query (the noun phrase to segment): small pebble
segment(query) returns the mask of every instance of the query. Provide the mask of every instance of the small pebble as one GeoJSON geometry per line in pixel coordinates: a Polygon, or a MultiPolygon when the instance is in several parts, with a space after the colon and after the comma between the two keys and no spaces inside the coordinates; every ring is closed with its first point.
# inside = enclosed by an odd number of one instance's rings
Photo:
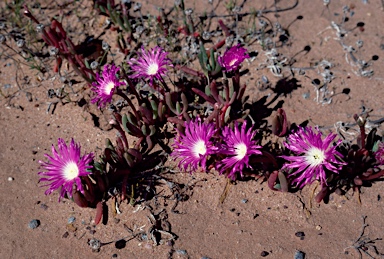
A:
{"type": "Polygon", "coordinates": [[[308,93],[306,93],[302,94],[303,98],[305,99],[309,99],[310,95],[309,91],[308,93]]]}
{"type": "Polygon", "coordinates": [[[62,238],[67,238],[69,235],[70,234],[66,231],[63,235],[62,238]]]}
{"type": "Polygon", "coordinates": [[[200,259],[210,259],[212,258],[204,256],[200,259]]]}
{"type": "Polygon", "coordinates": [[[296,251],[294,257],[294,259],[304,259],[305,257],[305,253],[301,251],[296,251]]]}
{"type": "Polygon", "coordinates": [[[101,246],[101,244],[100,240],[93,238],[92,239],[88,241],[89,246],[90,246],[93,251],[98,252],[101,246]]]}
{"type": "Polygon", "coordinates": [[[262,251],[260,255],[261,257],[265,257],[269,255],[269,252],[265,251],[262,251]]]}
{"type": "Polygon", "coordinates": [[[241,202],[245,204],[246,203],[248,202],[248,199],[242,199],[241,202]]]}
{"type": "Polygon", "coordinates": [[[117,258],[119,256],[117,254],[113,254],[112,257],[113,258],[117,258]]]}
{"type": "Polygon", "coordinates": [[[144,240],[148,240],[148,238],[147,234],[143,233],[142,235],[141,233],[141,239],[144,240]]]}
{"type": "Polygon", "coordinates": [[[317,225],[316,228],[316,230],[321,230],[323,228],[319,225],[317,225]]]}
{"type": "Polygon", "coordinates": [[[185,250],[179,250],[181,249],[174,251],[178,254],[183,255],[187,255],[187,251],[185,250]]]}
{"type": "Polygon", "coordinates": [[[74,223],[73,222],[77,219],[75,217],[71,216],[72,217],[68,218],[68,224],[74,223]]]}
{"type": "Polygon", "coordinates": [[[305,237],[305,233],[301,231],[297,232],[295,234],[296,237],[305,237]]]}
{"type": "Polygon", "coordinates": [[[67,224],[66,226],[67,230],[71,231],[69,232],[75,232],[77,230],[77,226],[76,228],[71,222],[71,224],[67,224]]]}
{"type": "Polygon", "coordinates": [[[36,219],[31,220],[28,224],[28,227],[32,229],[33,229],[37,228],[40,224],[40,221],[36,219]]]}
{"type": "Polygon", "coordinates": [[[12,177],[8,177],[8,181],[10,182],[14,180],[14,178],[12,177]]]}
{"type": "Polygon", "coordinates": [[[30,92],[26,92],[26,97],[29,102],[32,102],[33,101],[32,94],[30,92]]]}
{"type": "Polygon", "coordinates": [[[40,203],[40,208],[44,210],[47,210],[48,208],[48,206],[46,204],[42,203],[41,205],[40,203]]]}

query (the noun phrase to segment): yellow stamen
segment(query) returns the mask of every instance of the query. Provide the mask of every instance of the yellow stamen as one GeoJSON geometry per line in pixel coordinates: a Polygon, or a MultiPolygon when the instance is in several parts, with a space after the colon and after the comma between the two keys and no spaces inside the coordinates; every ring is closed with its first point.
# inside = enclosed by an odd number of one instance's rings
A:
{"type": "Polygon", "coordinates": [[[306,161],[311,165],[313,166],[317,166],[321,164],[322,164],[325,159],[325,155],[323,151],[315,147],[310,148],[305,156],[306,161]]]}
{"type": "Polygon", "coordinates": [[[150,75],[155,75],[158,71],[158,65],[155,63],[153,63],[149,65],[147,70],[147,74],[150,75]]]}
{"type": "Polygon", "coordinates": [[[192,149],[192,151],[196,157],[200,157],[200,155],[205,155],[207,151],[205,143],[203,140],[198,140],[200,141],[197,141],[194,145],[192,149]]]}
{"type": "Polygon", "coordinates": [[[63,174],[65,179],[69,181],[70,180],[72,180],[79,176],[79,171],[78,167],[76,163],[71,161],[72,162],[67,163],[65,167],[64,166],[63,174]]]}
{"type": "Polygon", "coordinates": [[[113,82],[108,82],[108,83],[104,88],[104,92],[106,95],[110,95],[110,94],[112,90],[115,86],[113,82]]]}
{"type": "Polygon", "coordinates": [[[244,158],[247,153],[247,146],[243,143],[237,143],[239,144],[235,145],[236,155],[236,159],[240,160],[244,158]]]}

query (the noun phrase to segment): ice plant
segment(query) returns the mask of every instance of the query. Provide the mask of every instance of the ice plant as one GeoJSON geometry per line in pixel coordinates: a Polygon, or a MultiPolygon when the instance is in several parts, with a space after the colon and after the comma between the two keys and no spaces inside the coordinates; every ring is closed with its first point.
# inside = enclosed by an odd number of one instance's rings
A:
{"type": "Polygon", "coordinates": [[[88,170],[93,167],[89,165],[92,161],[94,156],[92,152],[83,156],[80,155],[81,148],[80,145],[75,143],[73,139],[68,147],[63,139],[59,138],[58,141],[58,151],[52,144],[52,152],[53,156],[46,154],[45,155],[49,160],[48,162],[38,161],[46,171],[37,173],[43,177],[39,180],[41,181],[51,182],[43,186],[50,186],[45,192],[46,196],[50,194],[55,190],[60,189],[59,202],[64,196],[72,197],[73,189],[73,185],[76,184],[76,189],[82,193],[84,192],[80,177],[92,173],[88,170]]]}
{"type": "Polygon", "coordinates": [[[222,137],[223,143],[220,147],[218,152],[226,156],[223,160],[218,162],[216,167],[221,174],[228,173],[227,176],[233,180],[237,179],[236,178],[236,174],[238,171],[242,177],[244,167],[251,167],[249,164],[249,157],[252,155],[260,155],[263,153],[259,150],[262,146],[257,145],[255,140],[252,140],[257,132],[250,127],[247,132],[246,127],[246,121],[242,125],[239,131],[237,122],[233,130],[229,125],[225,127],[222,132],[222,137]],[[229,168],[231,170],[227,172],[229,168]]]}
{"type": "Polygon", "coordinates": [[[166,57],[168,53],[158,46],[155,47],[151,49],[152,50],[147,51],[142,47],[137,59],[132,58],[127,62],[131,66],[131,70],[135,72],[129,77],[134,78],[141,78],[145,79],[145,78],[149,79],[152,85],[154,78],[161,80],[163,75],[165,75],[167,70],[165,66],[172,66],[171,60],[166,57]]]}
{"type": "Polygon", "coordinates": [[[297,184],[300,188],[311,183],[315,180],[320,180],[322,186],[327,186],[327,172],[338,173],[346,163],[339,160],[343,157],[336,149],[341,142],[341,139],[335,145],[331,145],[337,134],[330,133],[323,141],[321,132],[316,132],[310,127],[300,128],[294,133],[290,134],[287,140],[284,144],[285,147],[293,152],[297,156],[280,156],[291,163],[284,164],[282,170],[292,170],[291,176],[296,176],[292,182],[297,184]]]}
{"type": "Polygon", "coordinates": [[[120,82],[116,75],[120,68],[112,64],[108,65],[105,65],[101,76],[98,74],[96,74],[96,82],[92,82],[92,90],[96,93],[96,97],[91,100],[92,103],[98,103],[99,108],[105,107],[106,104],[111,102],[114,93],[116,88],[124,84],[123,82],[120,82]]]}
{"type": "Polygon", "coordinates": [[[205,123],[201,123],[200,119],[196,119],[189,122],[185,122],[185,134],[177,130],[178,134],[173,145],[174,150],[170,155],[176,159],[181,158],[178,166],[185,170],[190,169],[191,173],[196,170],[200,166],[204,169],[206,168],[206,164],[207,158],[211,155],[216,153],[217,149],[211,140],[216,131],[214,123],[207,124],[205,123]]]}
{"type": "Polygon", "coordinates": [[[223,56],[218,56],[218,62],[223,69],[228,72],[236,70],[240,65],[246,58],[249,58],[249,55],[247,54],[247,50],[244,48],[239,44],[235,46],[234,46],[224,52],[223,56]]]}

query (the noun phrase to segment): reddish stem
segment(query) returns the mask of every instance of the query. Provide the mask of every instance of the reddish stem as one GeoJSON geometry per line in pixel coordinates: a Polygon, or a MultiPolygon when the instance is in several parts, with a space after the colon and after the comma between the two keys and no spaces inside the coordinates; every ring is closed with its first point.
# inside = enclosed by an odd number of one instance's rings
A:
{"type": "Polygon", "coordinates": [[[384,170],[379,171],[378,173],[374,174],[371,175],[366,177],[362,176],[360,179],[364,181],[368,181],[371,180],[376,179],[384,175],[384,170]]]}
{"type": "Polygon", "coordinates": [[[196,88],[192,88],[191,90],[202,97],[203,98],[208,102],[212,104],[216,103],[215,102],[215,100],[211,97],[207,95],[202,91],[196,88]]]}
{"type": "Polygon", "coordinates": [[[56,28],[58,28],[61,36],[61,38],[65,38],[64,39],[67,37],[66,34],[65,30],[63,29],[62,24],[55,19],[53,17],[51,24],[51,28],[56,31],[56,28]]]}
{"type": "Polygon", "coordinates": [[[179,70],[180,70],[191,75],[200,77],[204,77],[204,74],[200,72],[185,66],[177,65],[176,64],[176,69],[179,70]]]}
{"type": "Polygon", "coordinates": [[[224,45],[225,45],[226,39],[224,39],[220,41],[216,44],[210,49],[206,51],[206,52],[209,58],[211,50],[212,49],[215,51],[219,49],[224,45]]]}
{"type": "Polygon", "coordinates": [[[122,189],[121,200],[125,200],[126,196],[126,190],[128,178],[128,175],[124,176],[122,183],[122,189]]]}

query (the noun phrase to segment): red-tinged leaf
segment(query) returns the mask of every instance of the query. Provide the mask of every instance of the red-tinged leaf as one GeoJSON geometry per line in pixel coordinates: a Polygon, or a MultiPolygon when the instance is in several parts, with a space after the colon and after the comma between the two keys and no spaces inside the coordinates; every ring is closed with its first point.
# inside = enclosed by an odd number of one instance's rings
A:
{"type": "Polygon", "coordinates": [[[286,114],[284,110],[280,108],[277,111],[276,115],[273,117],[272,124],[272,133],[280,137],[284,136],[287,133],[289,124],[287,120],[286,114]]]}
{"type": "Polygon", "coordinates": [[[88,207],[88,202],[85,198],[80,192],[76,191],[74,191],[73,196],[72,196],[75,203],[80,207],[84,208],[88,207]]]}
{"type": "Polygon", "coordinates": [[[285,173],[283,173],[279,171],[278,175],[279,183],[280,181],[281,191],[284,192],[288,192],[288,183],[286,178],[284,174],[285,173]]]}
{"type": "Polygon", "coordinates": [[[363,184],[363,183],[362,179],[358,176],[357,175],[354,179],[354,184],[358,186],[362,186],[363,184]]]}
{"type": "Polygon", "coordinates": [[[100,175],[96,175],[96,179],[97,185],[101,193],[103,194],[107,191],[107,187],[105,182],[104,181],[103,177],[100,175]]]}
{"type": "Polygon", "coordinates": [[[125,200],[126,196],[126,190],[128,178],[128,175],[124,176],[124,177],[122,181],[122,185],[121,196],[121,200],[125,200]]]}
{"type": "Polygon", "coordinates": [[[207,95],[203,92],[200,90],[196,88],[192,88],[191,90],[195,93],[202,97],[203,98],[208,102],[212,104],[216,103],[215,102],[215,100],[211,97],[207,95]]]}
{"type": "Polygon", "coordinates": [[[275,186],[276,180],[277,180],[279,171],[273,171],[271,175],[269,176],[268,181],[268,185],[271,190],[277,191],[277,189],[273,186],[275,186]]]}
{"type": "Polygon", "coordinates": [[[103,214],[103,204],[101,201],[97,203],[96,208],[96,213],[94,223],[95,221],[95,225],[98,225],[100,222],[102,218],[103,214]]]}
{"type": "Polygon", "coordinates": [[[228,28],[223,22],[221,19],[219,20],[218,21],[219,25],[223,31],[225,36],[227,37],[230,36],[230,32],[228,28]]]}
{"type": "Polygon", "coordinates": [[[384,175],[384,170],[379,171],[378,173],[370,175],[370,176],[365,177],[361,177],[361,179],[367,181],[377,179],[384,175]]]}
{"type": "Polygon", "coordinates": [[[56,63],[54,68],[54,72],[57,73],[59,70],[62,63],[62,61],[61,57],[57,57],[56,59],[56,63]]]}
{"type": "Polygon", "coordinates": [[[323,186],[320,192],[316,195],[315,200],[318,203],[320,203],[325,197],[328,193],[328,186],[323,186]]]}

